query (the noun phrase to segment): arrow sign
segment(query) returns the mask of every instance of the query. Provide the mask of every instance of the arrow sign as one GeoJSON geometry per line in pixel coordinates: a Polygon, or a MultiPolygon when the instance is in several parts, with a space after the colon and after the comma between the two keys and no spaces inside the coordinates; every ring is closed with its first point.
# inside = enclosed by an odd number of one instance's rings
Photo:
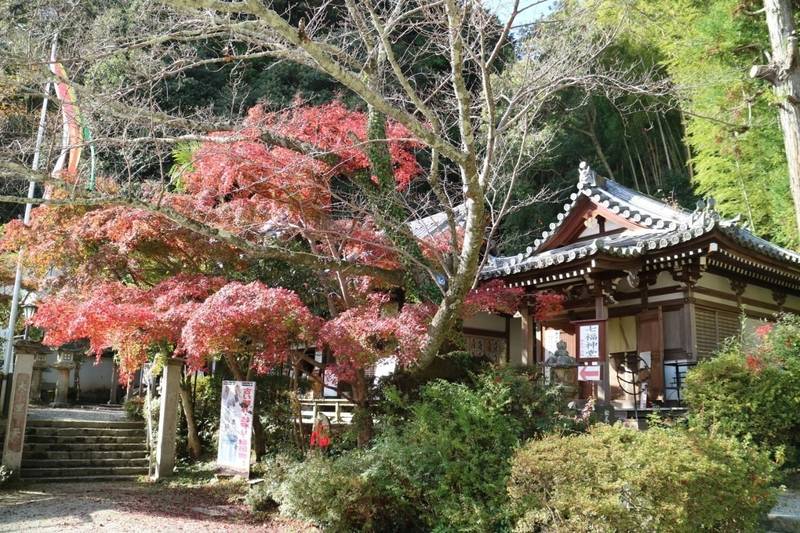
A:
{"type": "Polygon", "coordinates": [[[585,366],[578,366],[578,381],[601,381],[601,367],[598,365],[587,365],[585,366]]]}

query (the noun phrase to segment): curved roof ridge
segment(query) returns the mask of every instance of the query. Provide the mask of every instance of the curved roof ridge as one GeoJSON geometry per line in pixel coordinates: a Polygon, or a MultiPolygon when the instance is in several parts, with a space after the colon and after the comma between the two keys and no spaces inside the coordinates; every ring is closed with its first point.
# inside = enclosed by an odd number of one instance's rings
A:
{"type": "Polygon", "coordinates": [[[634,223],[650,228],[675,230],[679,225],[691,223],[692,214],[684,209],[675,207],[622,185],[615,181],[598,175],[586,162],[581,162],[579,169],[579,179],[576,187],[577,191],[570,195],[570,201],[564,204],[562,212],[556,215],[557,220],[549,224],[549,230],[545,230],[538,239],[534,240],[533,246],[527,247],[525,256],[530,256],[549,242],[582,195],[586,196],[593,202],[634,223]]]}

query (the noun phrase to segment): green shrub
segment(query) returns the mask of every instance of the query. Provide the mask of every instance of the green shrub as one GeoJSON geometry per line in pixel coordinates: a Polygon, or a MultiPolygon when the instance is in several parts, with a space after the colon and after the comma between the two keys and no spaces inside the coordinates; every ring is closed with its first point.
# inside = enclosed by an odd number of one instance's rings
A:
{"type": "Polygon", "coordinates": [[[586,434],[563,437],[553,436],[528,443],[515,454],[508,489],[517,531],[580,532],[634,532],[756,531],[761,518],[775,501],[770,485],[775,466],[764,453],[729,438],[675,428],[657,427],[641,432],[619,426],[597,425],[586,434]]]}
{"type": "Polygon", "coordinates": [[[539,371],[534,369],[516,369],[504,366],[490,369],[474,377],[477,387],[485,387],[488,381],[501,383],[508,388],[511,399],[503,410],[506,414],[520,423],[520,438],[525,441],[533,437],[551,433],[571,433],[584,431],[588,424],[580,420],[567,408],[568,398],[566,389],[560,385],[546,385],[540,378],[539,371]]]}
{"type": "Polygon", "coordinates": [[[276,502],[284,514],[312,521],[330,531],[492,531],[507,528],[506,487],[510,466],[509,461],[523,433],[537,431],[532,419],[545,408],[536,400],[533,381],[504,372],[488,372],[474,378],[474,386],[435,380],[421,388],[417,401],[404,400],[396,390],[387,394],[388,407],[379,433],[370,449],[339,452],[337,456],[314,454],[301,463],[280,458],[264,464],[267,482],[255,487],[250,502],[257,511],[267,509],[276,502]],[[537,406],[528,413],[521,413],[520,401],[537,406]]]}
{"type": "Polygon", "coordinates": [[[405,502],[402,494],[394,494],[385,484],[391,481],[385,477],[385,471],[379,467],[377,455],[368,451],[354,450],[335,458],[315,454],[302,461],[294,461],[283,455],[268,461],[268,473],[265,483],[256,486],[247,499],[255,511],[266,511],[278,505],[282,514],[313,522],[332,532],[369,531],[412,531],[422,529],[416,508],[422,502],[405,502]]]}
{"type": "MultiPolygon", "coordinates": [[[[687,375],[685,397],[690,410],[690,425],[707,430],[712,429],[737,438],[750,438],[755,442],[780,455],[785,448],[791,460],[800,441],[800,324],[797,317],[786,316],[763,338],[759,346],[748,352],[738,343],[729,343],[715,357],[702,362],[687,375]]],[[[770,328],[766,325],[762,333],[770,328]]]]}
{"type": "Polygon", "coordinates": [[[138,396],[134,396],[124,401],[123,407],[127,417],[132,420],[144,420],[143,408],[145,400],[144,397],[138,396]]]}
{"type": "Polygon", "coordinates": [[[374,448],[393,492],[402,494],[405,501],[421,500],[426,503],[418,511],[431,530],[485,531],[494,529],[502,523],[503,515],[499,511],[505,499],[504,489],[509,469],[508,461],[523,429],[521,423],[508,413],[514,401],[510,385],[502,380],[482,379],[476,388],[437,380],[423,388],[420,401],[412,405],[410,419],[400,427],[386,432],[377,442],[374,448]]]}

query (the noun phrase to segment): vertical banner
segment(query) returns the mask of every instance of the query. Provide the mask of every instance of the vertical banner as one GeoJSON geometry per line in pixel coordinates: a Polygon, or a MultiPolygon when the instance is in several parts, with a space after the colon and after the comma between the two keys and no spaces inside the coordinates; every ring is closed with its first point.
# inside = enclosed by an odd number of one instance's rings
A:
{"type": "Polygon", "coordinates": [[[249,475],[253,409],[255,390],[255,383],[242,381],[223,381],[222,387],[220,423],[217,465],[224,470],[243,475],[249,475]]]}
{"type": "Polygon", "coordinates": [[[588,359],[600,359],[600,328],[599,324],[586,324],[579,326],[579,353],[581,358],[588,359]]]}

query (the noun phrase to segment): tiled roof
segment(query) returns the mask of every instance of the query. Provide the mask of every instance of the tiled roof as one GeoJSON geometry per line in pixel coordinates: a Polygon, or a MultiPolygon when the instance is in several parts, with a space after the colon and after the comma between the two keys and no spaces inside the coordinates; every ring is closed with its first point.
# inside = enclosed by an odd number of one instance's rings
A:
{"type": "MultiPolygon", "coordinates": [[[[423,218],[417,219],[407,222],[409,228],[414,236],[419,239],[424,239],[436,236],[449,231],[447,216],[445,212],[438,212],[434,214],[423,218]]],[[[464,219],[466,212],[466,208],[464,204],[459,204],[452,209],[457,225],[463,224],[464,219]]]]}
{"type": "Polygon", "coordinates": [[[722,220],[713,208],[713,200],[699,203],[697,211],[691,212],[669,205],[595,174],[583,163],[576,193],[571,194],[571,203],[565,204],[563,213],[559,214],[555,223],[523,253],[512,256],[490,257],[480,274],[483,279],[531,271],[569,263],[601,253],[606,256],[619,257],[635,257],[687,242],[707,234],[716,228],[722,233],[744,247],[773,258],[794,265],[800,265],[800,254],[780,247],[756,236],[733,220],[722,220]],[[588,197],[591,201],[642,227],[575,243],[552,249],[536,252],[545,247],[582,195],[588,197]]]}

